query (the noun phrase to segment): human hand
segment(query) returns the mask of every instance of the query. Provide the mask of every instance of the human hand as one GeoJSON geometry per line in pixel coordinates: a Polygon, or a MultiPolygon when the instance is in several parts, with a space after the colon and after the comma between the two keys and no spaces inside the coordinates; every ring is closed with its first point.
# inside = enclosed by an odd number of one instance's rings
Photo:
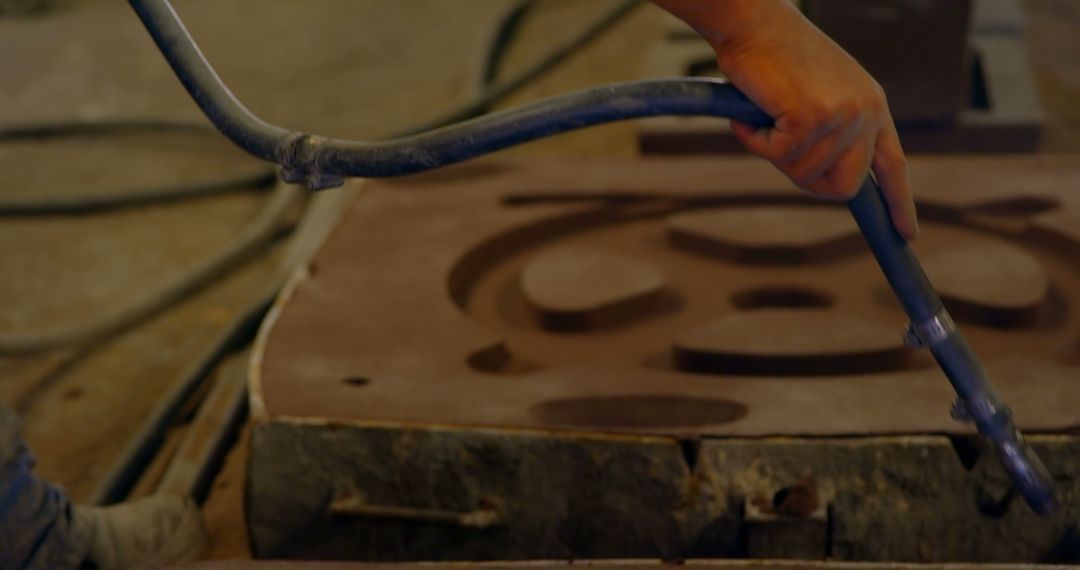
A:
{"type": "Polygon", "coordinates": [[[732,132],[750,151],[769,160],[799,187],[820,196],[847,200],[857,192],[871,168],[883,192],[896,228],[909,241],[919,233],[903,150],[882,89],[855,60],[807,20],[787,0],[655,0],[660,5],[696,28],[717,52],[719,71],[775,120],[773,128],[759,129],[733,121],[732,132]]]}

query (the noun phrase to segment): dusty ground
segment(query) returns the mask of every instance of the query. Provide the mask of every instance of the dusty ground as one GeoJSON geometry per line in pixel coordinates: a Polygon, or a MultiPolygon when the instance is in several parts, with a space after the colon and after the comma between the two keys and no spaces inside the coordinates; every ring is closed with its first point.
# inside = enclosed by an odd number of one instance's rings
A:
{"type": "MultiPolygon", "coordinates": [[[[475,92],[480,60],[494,22],[510,2],[503,0],[440,1],[321,0],[317,3],[276,0],[238,0],[212,3],[176,0],[177,8],[223,77],[251,109],[271,121],[324,134],[359,138],[380,136],[433,117],[475,92]]],[[[262,255],[235,274],[169,312],[92,351],[55,350],[30,356],[0,357],[0,398],[18,407],[43,474],[67,487],[77,499],[88,496],[135,428],[199,350],[254,296],[276,268],[277,255],[262,255]]],[[[77,219],[0,219],[0,276],[0,333],[24,331],[90,318],[209,254],[252,216],[263,197],[248,193],[77,219]]],[[[98,0],[70,0],[53,13],[0,19],[0,124],[125,117],[202,120],[125,4],[98,0]]],[[[1080,151],[1080,5],[1072,0],[1031,0],[1026,3],[1031,57],[1052,124],[1044,145],[1050,151],[1080,151]]],[[[141,172],[151,179],[165,167],[157,155],[134,161],[131,146],[97,143],[92,160],[59,159],[55,147],[0,146],[0,168],[7,173],[0,198],[44,192],[59,194],[85,188],[85,170],[54,176],[77,164],[92,165],[107,183],[141,172]]],[[[583,86],[636,77],[648,40],[660,32],[656,9],[647,5],[601,40],[505,102],[511,104],[583,86]]],[[[526,23],[507,54],[505,70],[517,69],[616,1],[547,0],[526,23]]],[[[215,538],[213,556],[232,558],[246,556],[241,493],[247,448],[241,439],[218,479],[205,510],[215,538]]],[[[516,155],[633,154],[636,150],[633,125],[614,125],[533,143],[507,152],[516,155]]]]}

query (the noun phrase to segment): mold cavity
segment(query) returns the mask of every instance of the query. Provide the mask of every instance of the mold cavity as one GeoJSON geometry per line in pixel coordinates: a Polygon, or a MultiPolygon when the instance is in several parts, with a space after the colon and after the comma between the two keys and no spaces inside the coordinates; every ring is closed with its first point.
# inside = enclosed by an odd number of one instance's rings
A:
{"type": "Polygon", "coordinates": [[[467,358],[468,365],[474,370],[488,374],[519,375],[540,370],[540,367],[513,354],[504,343],[498,343],[489,347],[471,353],[467,358]]]}
{"type": "Polygon", "coordinates": [[[440,186],[455,183],[463,183],[473,182],[503,174],[508,168],[504,165],[491,161],[472,161],[425,172],[394,178],[386,178],[381,182],[389,184],[414,187],[429,186],[440,186]]]}
{"type": "Polygon", "coordinates": [[[803,287],[795,286],[767,286],[743,290],[733,294],[730,301],[735,307],[746,310],[769,308],[786,308],[790,309],[809,308],[828,308],[834,305],[834,300],[832,296],[826,293],[803,287]]]}
{"type": "Polygon", "coordinates": [[[657,216],[671,207],[664,204],[662,212],[654,211],[661,206],[655,204],[647,205],[641,208],[625,207],[597,207],[568,215],[540,220],[534,223],[518,226],[504,233],[493,236],[479,244],[459,259],[451,271],[448,281],[449,292],[453,300],[461,309],[468,311],[469,300],[473,290],[486,274],[508,258],[520,252],[535,248],[549,240],[599,228],[657,216]]]}
{"type": "Polygon", "coordinates": [[[906,347],[856,353],[825,353],[818,355],[745,355],[725,354],[721,355],[681,351],[675,354],[677,369],[689,373],[715,375],[804,377],[873,374],[909,369],[912,351],[906,347]]]}
{"type": "Polygon", "coordinates": [[[676,291],[662,290],[652,295],[641,297],[626,303],[607,305],[591,311],[571,312],[561,312],[533,310],[532,321],[541,329],[552,333],[567,334],[602,331],[626,327],[645,320],[677,312],[684,306],[685,302],[676,291]]]}
{"type": "Polygon", "coordinates": [[[748,409],[744,404],[728,400],[670,395],[625,395],[619,396],[572,398],[546,401],[536,405],[530,410],[533,417],[545,424],[562,426],[604,428],[669,428],[692,427],[732,423],[746,416],[748,409]]]}
{"type": "Polygon", "coordinates": [[[370,379],[366,377],[360,376],[347,376],[342,381],[349,386],[360,387],[366,386],[370,384],[370,379]]]}
{"type": "Polygon", "coordinates": [[[1023,197],[1013,199],[998,201],[975,207],[969,210],[973,213],[1012,217],[1028,217],[1047,212],[1059,208],[1059,203],[1051,199],[1032,197],[1023,197]]]}
{"type": "Polygon", "coordinates": [[[653,264],[633,257],[585,247],[561,247],[548,249],[535,254],[521,270],[519,281],[522,296],[538,319],[541,327],[553,331],[574,331],[618,326],[655,312],[665,291],[665,279],[662,271],[653,264]]]}

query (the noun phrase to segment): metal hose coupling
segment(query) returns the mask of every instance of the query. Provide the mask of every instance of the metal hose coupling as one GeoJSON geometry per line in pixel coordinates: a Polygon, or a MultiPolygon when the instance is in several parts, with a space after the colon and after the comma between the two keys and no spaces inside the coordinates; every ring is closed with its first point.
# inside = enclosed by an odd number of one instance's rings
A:
{"type": "Polygon", "coordinates": [[[344,179],[341,175],[324,172],[319,167],[319,154],[327,141],[325,137],[303,133],[294,133],[278,152],[278,162],[281,168],[282,179],[286,182],[304,185],[308,190],[319,190],[340,186],[344,183],[344,179]]]}
{"type": "Polygon", "coordinates": [[[1054,513],[1060,507],[1052,476],[1016,427],[1009,407],[998,400],[993,393],[983,393],[973,397],[959,398],[953,403],[952,417],[962,422],[974,424],[980,434],[992,443],[1003,467],[1017,489],[1035,513],[1044,516],[1054,513]]]}
{"type": "MultiPolygon", "coordinates": [[[[1018,491],[1035,513],[1044,516],[1054,513],[1060,506],[1052,476],[1016,427],[1009,407],[1002,402],[983,378],[984,372],[971,355],[971,361],[958,369],[965,377],[953,381],[958,393],[949,413],[954,420],[975,425],[979,434],[991,442],[1004,469],[1018,491]]],[[[910,323],[904,335],[904,342],[913,348],[929,348],[948,374],[953,355],[961,355],[961,363],[971,354],[948,312],[942,307],[932,318],[910,323]]]]}

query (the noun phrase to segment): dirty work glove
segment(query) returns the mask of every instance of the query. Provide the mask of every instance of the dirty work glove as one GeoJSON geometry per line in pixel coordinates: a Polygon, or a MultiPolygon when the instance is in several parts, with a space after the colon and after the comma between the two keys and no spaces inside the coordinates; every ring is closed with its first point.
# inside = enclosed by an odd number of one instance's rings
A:
{"type": "Polygon", "coordinates": [[[690,24],[711,44],[717,54],[719,71],[775,120],[775,127],[761,130],[733,121],[732,131],[750,151],[769,160],[802,189],[828,198],[845,199],[853,196],[872,167],[886,199],[895,225],[903,237],[913,240],[919,231],[908,178],[905,157],[882,89],[856,61],[802,16],[787,0],[653,0],[657,4],[690,24]]]}
{"type": "Polygon", "coordinates": [[[208,539],[201,513],[193,501],[186,497],[158,495],[106,507],[77,506],[74,510],[75,517],[90,530],[91,544],[85,567],[99,570],[132,570],[153,569],[172,564],[196,560],[206,550],[208,539]]]}

